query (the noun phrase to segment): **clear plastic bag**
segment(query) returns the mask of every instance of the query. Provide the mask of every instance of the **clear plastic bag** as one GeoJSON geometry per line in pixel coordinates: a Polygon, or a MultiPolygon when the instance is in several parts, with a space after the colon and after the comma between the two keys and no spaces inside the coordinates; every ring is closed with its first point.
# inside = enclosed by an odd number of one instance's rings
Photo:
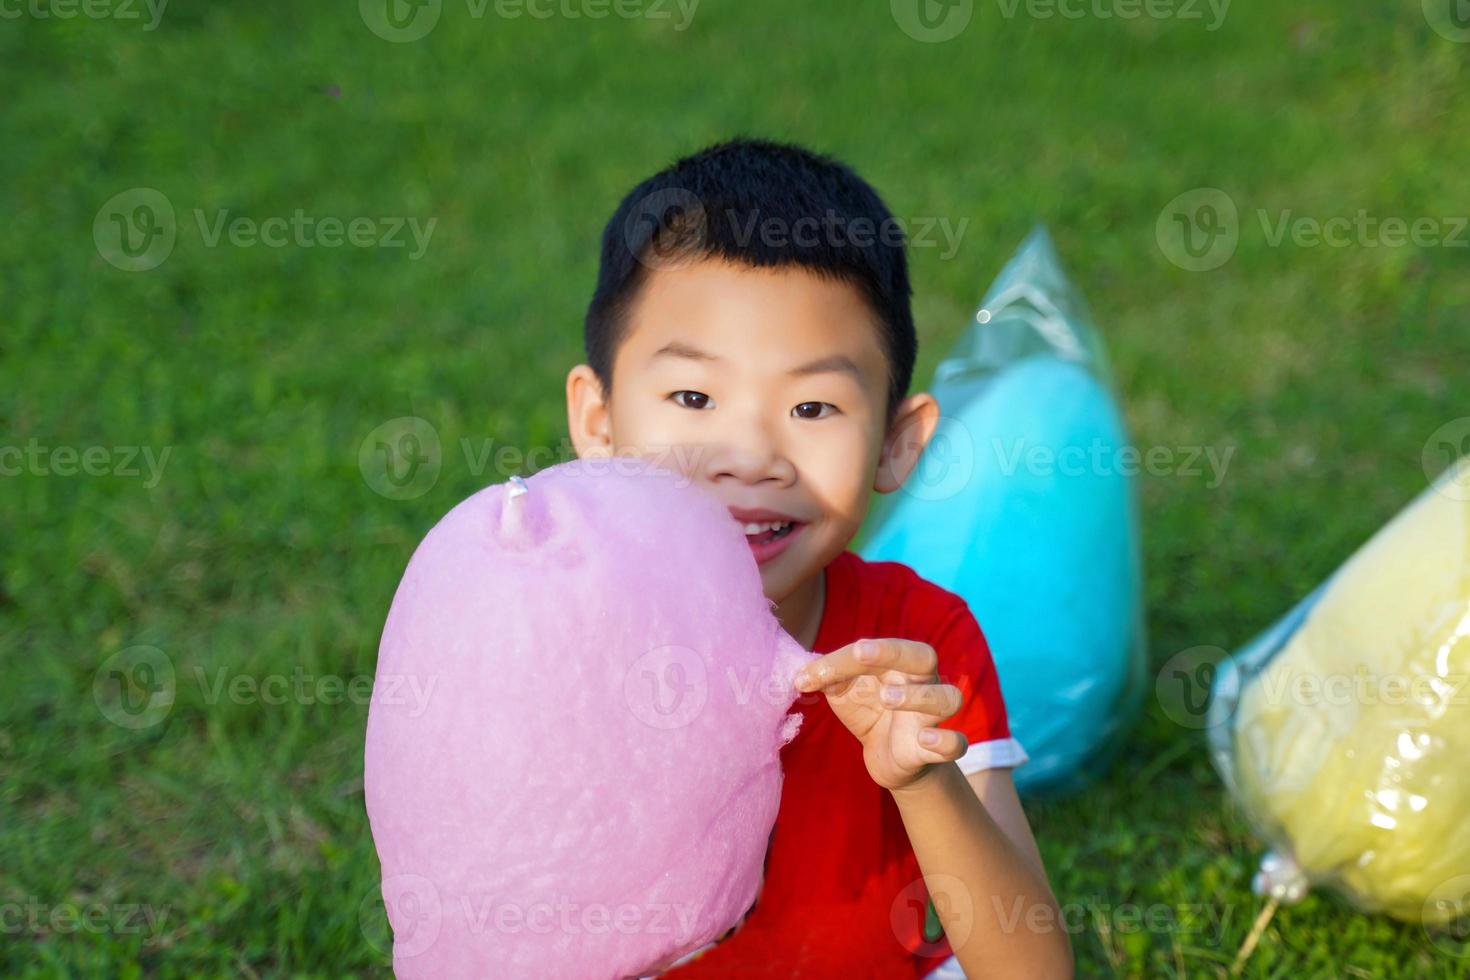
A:
{"type": "Polygon", "coordinates": [[[1046,232],[1039,226],[1028,236],[997,278],[951,352],[938,367],[930,388],[944,416],[914,475],[876,511],[861,553],[870,560],[896,560],[966,599],[989,642],[1006,703],[1012,734],[1030,758],[1015,770],[1016,785],[1027,791],[1075,789],[1097,771],[1136,716],[1147,683],[1135,477],[1138,468],[1114,394],[1103,348],[1080,296],[1066,277],[1046,232]]]}
{"type": "Polygon", "coordinates": [[[1444,923],[1470,912],[1470,639],[1470,460],[1462,460],[1378,532],[1334,574],[1279,621],[1217,668],[1207,720],[1213,763],[1270,848],[1253,883],[1255,891],[1290,905],[1314,885],[1327,885],[1359,908],[1413,922],[1444,923]]]}

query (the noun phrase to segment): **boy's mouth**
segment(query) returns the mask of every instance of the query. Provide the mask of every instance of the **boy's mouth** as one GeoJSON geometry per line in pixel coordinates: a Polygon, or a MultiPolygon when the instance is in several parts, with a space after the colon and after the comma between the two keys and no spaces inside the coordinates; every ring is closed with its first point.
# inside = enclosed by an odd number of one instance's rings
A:
{"type": "Polygon", "coordinates": [[[766,543],[785,537],[795,528],[796,523],[792,521],[772,522],[748,523],[744,524],[744,531],[751,544],[766,543]]]}
{"type": "Polygon", "coordinates": [[[762,564],[769,561],[785,550],[793,537],[806,525],[802,522],[790,516],[767,510],[730,507],[731,516],[740,524],[757,562],[762,564]]]}

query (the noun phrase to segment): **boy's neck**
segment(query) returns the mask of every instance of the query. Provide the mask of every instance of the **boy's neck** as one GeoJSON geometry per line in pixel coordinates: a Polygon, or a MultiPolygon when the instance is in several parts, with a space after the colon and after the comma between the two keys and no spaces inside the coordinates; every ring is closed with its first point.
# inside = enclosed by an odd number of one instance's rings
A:
{"type": "Polygon", "coordinates": [[[818,634],[825,607],[826,589],[826,572],[825,567],[777,605],[774,613],[783,628],[807,650],[812,650],[818,634]]]}

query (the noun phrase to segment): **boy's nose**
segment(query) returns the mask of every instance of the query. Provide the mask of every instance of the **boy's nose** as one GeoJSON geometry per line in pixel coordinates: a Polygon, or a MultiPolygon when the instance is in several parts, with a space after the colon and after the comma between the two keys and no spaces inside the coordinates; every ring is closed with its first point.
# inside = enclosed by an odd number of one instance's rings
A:
{"type": "Polygon", "coordinates": [[[746,437],[732,440],[718,447],[712,447],[706,470],[707,478],[713,483],[732,481],[751,485],[763,483],[785,486],[795,479],[795,467],[775,442],[753,432],[746,437]]]}

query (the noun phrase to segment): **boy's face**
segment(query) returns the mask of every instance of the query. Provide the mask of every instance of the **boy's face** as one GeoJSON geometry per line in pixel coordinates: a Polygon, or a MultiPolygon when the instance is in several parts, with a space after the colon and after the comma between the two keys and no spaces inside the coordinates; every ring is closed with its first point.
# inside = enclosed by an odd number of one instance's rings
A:
{"type": "Polygon", "coordinates": [[[937,420],[937,406],[928,394],[905,398],[891,436],[885,425],[889,373],[872,310],[853,284],[820,278],[800,268],[758,269],[706,259],[683,268],[653,270],[638,295],[614,361],[611,401],[604,400],[589,366],[579,364],[568,377],[569,422],[578,454],[647,455],[714,493],[743,525],[785,522],[788,526],[747,535],[768,597],[781,602],[808,582],[850,543],[865,516],[870,491],[896,489],[911,468],[937,420]]]}

